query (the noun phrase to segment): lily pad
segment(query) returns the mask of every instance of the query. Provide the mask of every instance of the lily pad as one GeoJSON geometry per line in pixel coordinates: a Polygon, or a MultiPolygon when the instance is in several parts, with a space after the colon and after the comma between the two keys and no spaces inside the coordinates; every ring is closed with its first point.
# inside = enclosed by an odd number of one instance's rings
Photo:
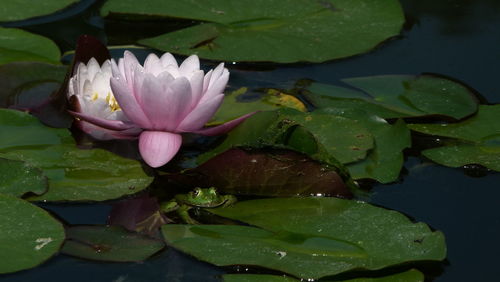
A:
{"type": "Polygon", "coordinates": [[[0,194],[0,231],[0,269],[0,273],[8,273],[30,268],[37,266],[57,253],[64,239],[65,235],[62,225],[45,211],[25,201],[12,196],[0,194]]]}
{"type": "Polygon", "coordinates": [[[42,170],[29,165],[22,161],[18,161],[0,158],[0,193],[20,197],[29,192],[37,194],[43,194],[47,189],[48,183],[47,179],[42,170]]]}
{"type": "Polygon", "coordinates": [[[118,198],[127,195],[134,194],[146,188],[152,182],[153,178],[146,175],[143,170],[140,162],[124,158],[107,151],[100,149],[82,150],[73,145],[60,145],[39,149],[13,150],[0,153],[0,157],[17,160],[22,160],[31,165],[41,168],[49,180],[49,191],[43,195],[30,197],[29,200],[36,201],[101,201],[118,198]]]}
{"type": "Polygon", "coordinates": [[[500,105],[481,105],[477,114],[470,118],[458,123],[436,124],[411,124],[407,126],[412,130],[427,134],[453,138],[445,141],[445,146],[425,150],[421,153],[428,158],[440,164],[453,167],[459,167],[468,164],[479,164],[496,171],[500,171],[500,125],[497,123],[500,118],[500,105]]]}
{"type": "Polygon", "coordinates": [[[69,5],[77,2],[79,0],[48,0],[40,1],[18,0],[10,0],[2,2],[2,9],[0,9],[0,22],[11,21],[16,21],[45,15],[53,13],[62,9],[69,5]]]}
{"type": "Polygon", "coordinates": [[[411,139],[410,132],[403,120],[398,120],[392,125],[387,122],[383,119],[377,116],[368,114],[362,110],[349,108],[335,109],[327,109],[318,112],[346,117],[355,120],[361,125],[365,127],[374,138],[374,146],[365,159],[348,165],[347,166],[352,177],[356,179],[370,178],[382,183],[388,183],[397,180],[403,165],[404,159],[403,150],[411,146],[411,139]]]}
{"type": "MultiPolygon", "coordinates": [[[[395,274],[382,277],[370,278],[358,278],[346,280],[331,280],[327,278],[320,281],[325,282],[333,281],[338,282],[424,282],[424,275],[419,271],[415,269],[412,269],[407,271],[395,274]]],[[[289,277],[273,275],[245,274],[227,274],[223,276],[223,282],[261,282],[263,281],[268,282],[299,282],[299,280],[289,277]]]]}
{"type": "Polygon", "coordinates": [[[106,2],[101,11],[102,16],[170,17],[198,21],[200,24],[156,37],[140,40],[139,43],[154,48],[186,55],[195,54],[205,59],[232,61],[268,61],[286,63],[302,61],[319,62],[346,57],[366,52],[392,36],[398,35],[404,22],[404,17],[399,0],[334,0],[318,1],[296,0],[242,0],[238,1],[224,0],[210,1],[196,0],[192,1],[158,0],[150,1],[148,5],[139,5],[133,0],[112,0],[106,2]]]}
{"type": "Polygon", "coordinates": [[[282,198],[245,201],[226,208],[219,208],[207,210],[220,216],[241,221],[252,226],[224,225],[166,225],[161,228],[168,245],[215,265],[255,265],[281,271],[303,279],[316,279],[356,269],[363,270],[374,270],[404,263],[419,261],[439,261],[445,259],[446,251],[444,236],[440,231],[431,231],[429,227],[422,223],[414,223],[402,214],[357,201],[344,200],[335,198],[282,198]]]}
{"type": "Polygon", "coordinates": [[[55,64],[60,64],[59,60],[60,58],[60,52],[56,44],[49,39],[20,29],[12,28],[6,28],[0,27],[0,36],[2,39],[0,42],[0,65],[16,61],[33,61],[50,63],[55,64]]]}
{"type": "Polygon", "coordinates": [[[245,97],[250,95],[248,88],[242,87],[227,95],[224,99],[222,104],[208,125],[217,125],[234,119],[250,112],[274,110],[283,107],[293,108],[300,111],[306,111],[305,105],[299,100],[293,96],[285,93],[279,92],[273,89],[269,89],[256,100],[244,101],[245,97]]]}
{"type": "Polygon", "coordinates": [[[153,178],[146,175],[143,170],[140,162],[124,158],[100,149],[84,150],[77,148],[68,130],[50,128],[41,124],[35,117],[23,112],[4,109],[0,109],[0,157],[12,160],[23,161],[28,165],[41,169],[49,181],[49,191],[41,196],[33,196],[29,200],[68,201],[99,201],[117,198],[126,195],[135,193],[145,188],[151,183],[153,178]]]}
{"type": "Polygon", "coordinates": [[[218,191],[228,194],[260,196],[302,196],[321,195],[348,198],[353,197],[351,192],[336,169],[311,159],[305,155],[286,150],[245,150],[241,148],[233,148],[209,160],[196,168],[174,175],[170,175],[169,178],[181,183],[185,186],[198,187],[200,182],[207,186],[216,187],[218,191]]]}
{"type": "Polygon", "coordinates": [[[74,142],[69,131],[65,129],[58,129],[46,127],[36,118],[26,113],[14,110],[4,109],[0,109],[0,152],[7,150],[17,149],[25,147],[37,146],[41,147],[49,145],[65,144],[73,144],[74,142]]]}
{"type": "Polygon", "coordinates": [[[432,115],[440,115],[450,117],[454,119],[461,119],[470,115],[477,111],[478,102],[474,95],[467,87],[449,79],[430,75],[411,76],[405,75],[386,75],[378,76],[342,79],[343,82],[357,89],[353,89],[318,83],[313,83],[306,87],[304,94],[311,103],[319,108],[351,108],[360,109],[383,118],[395,118],[416,117],[432,115]]]}
{"type": "Polygon", "coordinates": [[[155,239],[136,233],[130,232],[118,226],[76,226],[66,229],[67,239],[62,249],[62,253],[74,256],[87,259],[103,261],[124,262],[143,261],[164,248],[164,244],[162,241],[155,239]]]}

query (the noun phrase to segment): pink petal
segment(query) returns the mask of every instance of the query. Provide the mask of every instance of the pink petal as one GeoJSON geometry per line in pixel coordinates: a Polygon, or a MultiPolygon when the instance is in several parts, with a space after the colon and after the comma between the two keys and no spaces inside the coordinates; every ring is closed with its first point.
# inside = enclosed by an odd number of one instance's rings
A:
{"type": "Polygon", "coordinates": [[[222,74],[218,79],[214,80],[213,81],[214,73],[212,76],[212,80],[206,92],[204,93],[202,98],[200,102],[202,103],[207,100],[211,99],[217,95],[222,94],[226,86],[229,79],[229,72],[225,68],[222,74]]]}
{"type": "Polygon", "coordinates": [[[93,124],[107,129],[119,131],[130,129],[136,127],[132,124],[124,123],[123,121],[115,120],[109,120],[81,113],[71,111],[67,111],[71,114],[76,117],[93,124]]]}
{"type": "Polygon", "coordinates": [[[191,73],[195,71],[200,70],[200,63],[197,55],[192,55],[185,59],[179,67],[179,71],[181,75],[187,76],[189,77],[191,73]]]}
{"type": "Polygon", "coordinates": [[[125,79],[130,87],[133,80],[133,74],[136,67],[137,65],[141,66],[134,54],[127,50],[127,51],[124,52],[123,62],[123,66],[125,75],[125,79]]]}
{"type": "Polygon", "coordinates": [[[242,116],[238,118],[225,123],[214,127],[205,128],[200,130],[194,131],[192,132],[199,134],[209,136],[213,136],[222,134],[226,133],[243,122],[243,121],[257,112],[253,112],[242,116]]]}
{"type": "Polygon", "coordinates": [[[182,142],[182,138],[181,135],[168,132],[160,131],[143,131],[139,137],[139,150],[142,157],[147,164],[152,167],[159,167],[165,164],[171,160],[176,154],[179,150],[182,142]]]}
{"type": "Polygon", "coordinates": [[[152,53],[148,55],[144,63],[144,71],[150,73],[154,74],[156,77],[161,71],[162,73],[163,68],[161,64],[160,59],[153,53],[152,53]]]}
{"type": "Polygon", "coordinates": [[[169,65],[176,66],[174,67],[178,68],[178,65],[176,60],[173,55],[170,54],[170,53],[166,53],[162,55],[160,59],[161,62],[163,67],[165,67],[169,65]]]}
{"type": "Polygon", "coordinates": [[[195,109],[185,117],[180,124],[176,131],[181,132],[190,132],[198,130],[203,127],[205,123],[209,121],[221,105],[224,95],[220,94],[221,95],[217,96],[210,100],[198,105],[195,109]]]}
{"type": "Polygon", "coordinates": [[[190,79],[191,88],[192,92],[192,96],[191,109],[193,109],[197,105],[201,98],[203,93],[203,83],[204,75],[203,71],[200,70],[195,72],[194,73],[190,79]]]}
{"type": "Polygon", "coordinates": [[[147,109],[146,113],[153,126],[151,129],[170,131],[174,131],[180,122],[187,114],[189,110],[191,102],[191,90],[189,82],[185,77],[181,77],[172,81],[166,80],[163,76],[155,77],[149,74],[146,74],[141,90],[142,103],[144,109],[147,109]]]}
{"type": "Polygon", "coordinates": [[[131,91],[121,75],[110,78],[110,80],[113,93],[118,103],[125,114],[130,120],[143,128],[151,128],[151,123],[145,114],[140,105],[136,99],[131,92],[131,91]]]}

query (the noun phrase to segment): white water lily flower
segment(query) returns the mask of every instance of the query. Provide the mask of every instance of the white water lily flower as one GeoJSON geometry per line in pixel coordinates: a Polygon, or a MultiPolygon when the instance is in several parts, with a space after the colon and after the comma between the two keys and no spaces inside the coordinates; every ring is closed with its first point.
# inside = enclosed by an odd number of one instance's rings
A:
{"type": "MultiPolygon", "coordinates": [[[[108,59],[100,66],[93,57],[87,64],[81,63],[78,66],[75,74],[70,80],[67,94],[69,99],[72,96],[76,97],[78,104],[76,112],[80,112],[95,117],[115,121],[121,121],[125,123],[129,123],[128,119],[119,106],[113,94],[110,84],[110,79],[112,75],[111,63],[108,59]]],[[[118,132],[106,129],[80,119],[76,124],[81,130],[95,138],[100,140],[104,140],[126,138],[134,138],[142,131],[136,127],[132,130],[118,132]]]]}

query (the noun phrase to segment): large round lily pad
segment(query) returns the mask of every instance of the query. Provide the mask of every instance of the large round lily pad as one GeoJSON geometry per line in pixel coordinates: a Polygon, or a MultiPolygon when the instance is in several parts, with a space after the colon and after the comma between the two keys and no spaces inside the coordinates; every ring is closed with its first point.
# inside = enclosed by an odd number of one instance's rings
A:
{"type": "Polygon", "coordinates": [[[41,16],[53,13],[64,8],[69,5],[78,1],[79,0],[46,0],[42,1],[20,0],[9,0],[2,2],[2,7],[0,10],[0,22],[7,21],[15,21],[22,20],[34,17],[41,16]]]}
{"type": "Polygon", "coordinates": [[[110,0],[102,7],[101,14],[105,16],[167,17],[187,19],[201,22],[200,24],[152,38],[140,40],[139,43],[158,49],[187,55],[194,54],[207,59],[230,61],[268,61],[284,63],[303,61],[320,62],[354,55],[368,51],[386,39],[399,34],[404,22],[404,16],[399,1],[395,0],[333,0],[319,1],[297,0],[218,0],[214,1],[194,0],[190,1],[160,0],[148,1],[148,5],[138,5],[134,0],[110,0]]]}
{"type": "Polygon", "coordinates": [[[21,270],[31,268],[43,262],[59,251],[65,235],[62,224],[57,221],[45,211],[23,200],[11,196],[0,194],[0,273],[7,273],[21,270]]]}

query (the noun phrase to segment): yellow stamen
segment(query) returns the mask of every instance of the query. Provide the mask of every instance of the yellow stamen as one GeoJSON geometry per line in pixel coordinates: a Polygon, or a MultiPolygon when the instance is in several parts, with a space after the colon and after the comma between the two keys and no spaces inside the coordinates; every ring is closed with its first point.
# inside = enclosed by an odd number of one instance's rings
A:
{"type": "Polygon", "coordinates": [[[98,95],[97,91],[96,93],[95,91],[91,97],[92,101],[93,101],[97,100],[99,95],[98,95]]]}
{"type": "Polygon", "coordinates": [[[106,100],[109,105],[112,112],[119,110],[121,110],[121,109],[114,96],[109,92],[108,93],[106,97],[106,100]]]}

